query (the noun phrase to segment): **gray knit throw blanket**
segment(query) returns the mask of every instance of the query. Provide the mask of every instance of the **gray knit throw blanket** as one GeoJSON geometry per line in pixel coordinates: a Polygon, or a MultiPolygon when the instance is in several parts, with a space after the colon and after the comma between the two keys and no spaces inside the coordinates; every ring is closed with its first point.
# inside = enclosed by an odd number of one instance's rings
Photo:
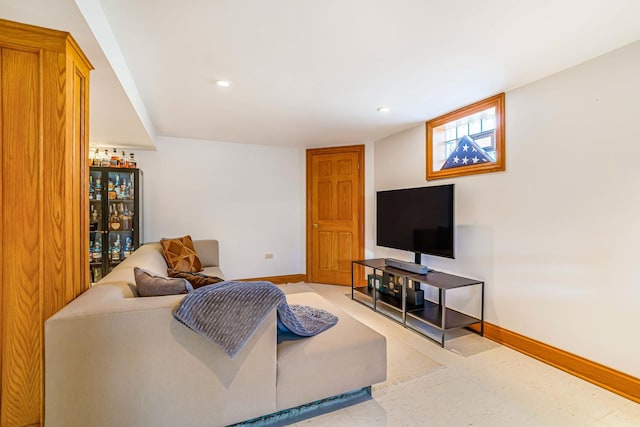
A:
{"type": "Polygon", "coordinates": [[[320,333],[336,324],[338,320],[336,316],[322,309],[304,306],[288,305],[284,292],[271,282],[250,282],[226,281],[219,283],[201,287],[189,293],[179,304],[173,314],[176,319],[191,329],[219,346],[232,358],[239,353],[272,310],[277,307],[278,327],[300,336],[309,337],[320,333]]]}

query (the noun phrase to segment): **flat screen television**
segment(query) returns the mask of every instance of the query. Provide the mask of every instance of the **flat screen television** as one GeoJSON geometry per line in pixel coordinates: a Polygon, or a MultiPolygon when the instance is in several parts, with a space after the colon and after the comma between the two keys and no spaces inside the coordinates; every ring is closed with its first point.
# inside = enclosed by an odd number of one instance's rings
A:
{"type": "Polygon", "coordinates": [[[449,258],[454,258],[454,184],[416,188],[381,191],[377,191],[376,206],[377,217],[376,222],[376,243],[380,246],[415,252],[415,262],[420,264],[421,254],[426,254],[449,258]]]}

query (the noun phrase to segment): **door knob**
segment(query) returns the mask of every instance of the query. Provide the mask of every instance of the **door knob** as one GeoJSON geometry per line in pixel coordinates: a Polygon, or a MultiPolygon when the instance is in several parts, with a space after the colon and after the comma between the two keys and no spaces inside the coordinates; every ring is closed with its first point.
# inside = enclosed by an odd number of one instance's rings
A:
{"type": "Polygon", "coordinates": [[[313,226],[314,229],[317,229],[318,228],[318,224],[314,223],[313,226]]]}

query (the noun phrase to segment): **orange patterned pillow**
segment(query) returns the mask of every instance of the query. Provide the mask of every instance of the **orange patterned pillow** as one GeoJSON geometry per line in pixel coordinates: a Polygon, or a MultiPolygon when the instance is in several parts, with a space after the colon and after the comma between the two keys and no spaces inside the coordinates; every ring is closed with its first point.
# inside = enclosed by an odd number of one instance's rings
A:
{"type": "Polygon", "coordinates": [[[166,239],[164,238],[160,240],[164,256],[169,268],[175,270],[191,272],[198,272],[203,270],[202,264],[197,255],[190,235],[178,238],[166,239]]]}

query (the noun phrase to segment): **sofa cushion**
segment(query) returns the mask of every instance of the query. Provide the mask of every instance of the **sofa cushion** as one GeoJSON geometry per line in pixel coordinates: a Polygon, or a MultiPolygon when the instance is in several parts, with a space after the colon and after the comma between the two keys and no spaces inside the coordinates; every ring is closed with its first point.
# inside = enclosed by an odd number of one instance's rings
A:
{"type": "Polygon", "coordinates": [[[169,268],[181,271],[198,272],[203,270],[202,264],[196,253],[193,242],[190,235],[177,238],[164,238],[160,240],[164,256],[167,262],[169,268]]]}
{"type": "Polygon", "coordinates": [[[313,292],[289,294],[286,297],[289,304],[304,305],[323,309],[337,316],[339,320],[335,326],[313,337],[292,341],[283,341],[278,344],[277,358],[278,362],[277,373],[277,410],[283,410],[317,400],[321,397],[334,396],[384,381],[386,377],[387,367],[386,338],[382,335],[352,317],[339,307],[313,292]],[[322,381],[316,380],[320,374],[322,381]]]}
{"type": "Polygon", "coordinates": [[[194,289],[199,288],[203,286],[218,283],[224,281],[222,278],[214,276],[209,276],[205,274],[196,272],[196,273],[175,270],[173,269],[168,269],[168,276],[172,278],[181,278],[185,279],[190,282],[194,289]]]}
{"type": "Polygon", "coordinates": [[[192,286],[186,279],[180,278],[168,278],[154,275],[150,272],[135,266],[134,271],[136,286],[140,297],[185,294],[193,290],[192,286]]]}

